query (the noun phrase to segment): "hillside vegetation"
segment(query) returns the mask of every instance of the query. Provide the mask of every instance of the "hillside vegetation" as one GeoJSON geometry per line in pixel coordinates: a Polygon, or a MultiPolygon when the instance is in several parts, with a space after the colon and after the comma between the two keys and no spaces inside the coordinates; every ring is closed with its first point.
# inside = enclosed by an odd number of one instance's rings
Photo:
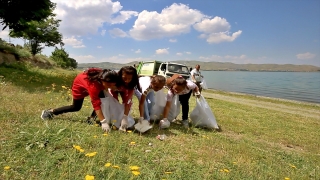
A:
{"type": "MultiPolygon", "coordinates": [[[[208,179],[303,179],[318,180],[320,172],[319,163],[320,122],[319,118],[320,106],[316,104],[297,103],[215,91],[207,91],[203,93],[216,117],[218,123],[222,128],[222,132],[196,128],[185,129],[179,124],[181,117],[166,130],[159,130],[158,124],[154,122],[154,128],[144,134],[140,134],[135,131],[124,133],[114,130],[108,134],[104,134],[100,127],[88,124],[85,119],[92,111],[90,99],[86,97],[82,111],[55,116],[52,121],[44,121],[40,118],[41,110],[49,108],[54,108],[71,104],[70,88],[74,77],[79,72],[57,68],[43,69],[20,62],[7,65],[0,65],[0,146],[1,168],[0,179],[12,180],[21,179],[96,179],[173,179],[181,180],[208,179]],[[168,138],[161,142],[155,137],[164,133],[168,138]]],[[[132,115],[137,122],[138,114],[138,100],[134,97],[132,115]]],[[[195,107],[195,97],[190,98],[190,111],[195,107]]]]}
{"type": "MultiPolygon", "coordinates": [[[[232,63],[212,62],[188,61],[171,61],[174,62],[184,64],[188,66],[193,68],[197,64],[201,65],[201,70],[222,71],[273,71],[294,72],[314,72],[319,71],[320,73],[320,67],[310,65],[306,65],[280,64],[236,64],[232,63]]],[[[78,68],[83,69],[83,68],[92,67],[99,67],[104,68],[119,69],[123,66],[128,65],[138,64],[138,62],[133,62],[126,64],[114,63],[106,62],[103,62],[99,63],[88,63],[78,64],[78,68]]]]}

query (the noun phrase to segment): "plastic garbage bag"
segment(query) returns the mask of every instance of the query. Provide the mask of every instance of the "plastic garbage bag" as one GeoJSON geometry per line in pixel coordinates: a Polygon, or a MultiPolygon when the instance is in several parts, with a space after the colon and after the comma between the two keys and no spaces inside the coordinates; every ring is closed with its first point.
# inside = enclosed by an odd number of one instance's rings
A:
{"type": "MultiPolygon", "coordinates": [[[[105,95],[105,98],[101,98],[101,105],[102,111],[104,115],[105,119],[107,119],[108,123],[113,125],[117,127],[118,128],[120,127],[122,118],[123,118],[124,112],[124,105],[119,103],[116,99],[112,97],[112,95],[108,92],[104,91],[105,95]]],[[[135,123],[134,119],[132,117],[129,111],[128,118],[128,127],[132,127],[135,123]]]]}
{"type": "Polygon", "coordinates": [[[210,107],[203,96],[201,94],[200,98],[197,98],[196,101],[196,106],[190,115],[190,118],[195,126],[198,127],[203,127],[208,128],[219,129],[216,119],[210,107]]]}
{"type": "Polygon", "coordinates": [[[167,119],[171,122],[178,116],[180,112],[180,108],[179,95],[175,95],[172,100],[171,107],[170,106],[170,111],[169,111],[167,119]]]}
{"type": "Polygon", "coordinates": [[[203,78],[201,83],[200,84],[203,90],[204,88],[204,90],[208,89],[207,84],[204,78],[203,78]]]}
{"type": "Polygon", "coordinates": [[[162,89],[154,93],[154,104],[151,109],[150,114],[150,119],[153,120],[158,120],[162,119],[163,115],[164,108],[166,104],[166,95],[162,89]]]}
{"type": "Polygon", "coordinates": [[[135,129],[140,132],[143,133],[147,131],[153,127],[149,124],[149,121],[145,120],[144,120],[140,123],[139,121],[138,123],[134,125],[135,129]]]}

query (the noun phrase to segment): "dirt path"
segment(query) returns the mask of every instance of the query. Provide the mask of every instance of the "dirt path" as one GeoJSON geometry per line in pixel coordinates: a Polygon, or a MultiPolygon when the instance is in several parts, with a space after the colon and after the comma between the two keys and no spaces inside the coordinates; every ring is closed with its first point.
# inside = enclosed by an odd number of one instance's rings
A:
{"type": "Polygon", "coordinates": [[[234,97],[218,94],[203,92],[202,91],[202,95],[205,97],[209,97],[211,98],[234,103],[237,103],[250,106],[262,108],[272,110],[278,111],[286,113],[294,114],[312,118],[319,119],[320,119],[320,111],[316,110],[293,107],[287,105],[274,103],[270,102],[266,102],[255,100],[251,100],[242,98],[234,97]]]}

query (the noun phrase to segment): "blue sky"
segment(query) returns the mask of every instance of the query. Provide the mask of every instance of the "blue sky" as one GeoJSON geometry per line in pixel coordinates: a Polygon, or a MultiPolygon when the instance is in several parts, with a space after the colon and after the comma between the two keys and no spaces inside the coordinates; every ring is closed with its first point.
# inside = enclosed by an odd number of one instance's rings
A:
{"type": "MultiPolygon", "coordinates": [[[[314,0],[188,0],[173,1],[169,0],[122,0],[118,1],[104,0],[51,0],[57,4],[56,12],[57,18],[62,20],[60,30],[64,38],[65,48],[72,58],[76,59],[80,63],[110,62],[125,63],[136,61],[158,60],[163,61],[188,60],[226,62],[241,64],[247,63],[258,64],[306,64],[320,66],[320,0],[314,0]]],[[[7,30],[0,32],[0,38],[7,39],[7,30]]],[[[54,48],[46,48],[43,53],[49,56],[54,48]]],[[[11,39],[12,43],[22,43],[23,40],[11,39]]]]}

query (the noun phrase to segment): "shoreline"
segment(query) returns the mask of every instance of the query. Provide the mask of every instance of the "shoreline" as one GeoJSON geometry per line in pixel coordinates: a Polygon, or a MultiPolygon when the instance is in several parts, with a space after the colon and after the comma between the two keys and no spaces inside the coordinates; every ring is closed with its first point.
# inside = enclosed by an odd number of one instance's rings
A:
{"type": "Polygon", "coordinates": [[[216,92],[220,92],[233,95],[237,95],[253,97],[260,98],[268,100],[273,100],[285,102],[293,103],[297,104],[308,105],[320,107],[320,103],[316,103],[312,102],[301,101],[289,99],[280,98],[265,96],[251,94],[235,92],[221,90],[213,89],[208,89],[203,92],[206,92],[211,91],[212,93],[216,92]]]}

